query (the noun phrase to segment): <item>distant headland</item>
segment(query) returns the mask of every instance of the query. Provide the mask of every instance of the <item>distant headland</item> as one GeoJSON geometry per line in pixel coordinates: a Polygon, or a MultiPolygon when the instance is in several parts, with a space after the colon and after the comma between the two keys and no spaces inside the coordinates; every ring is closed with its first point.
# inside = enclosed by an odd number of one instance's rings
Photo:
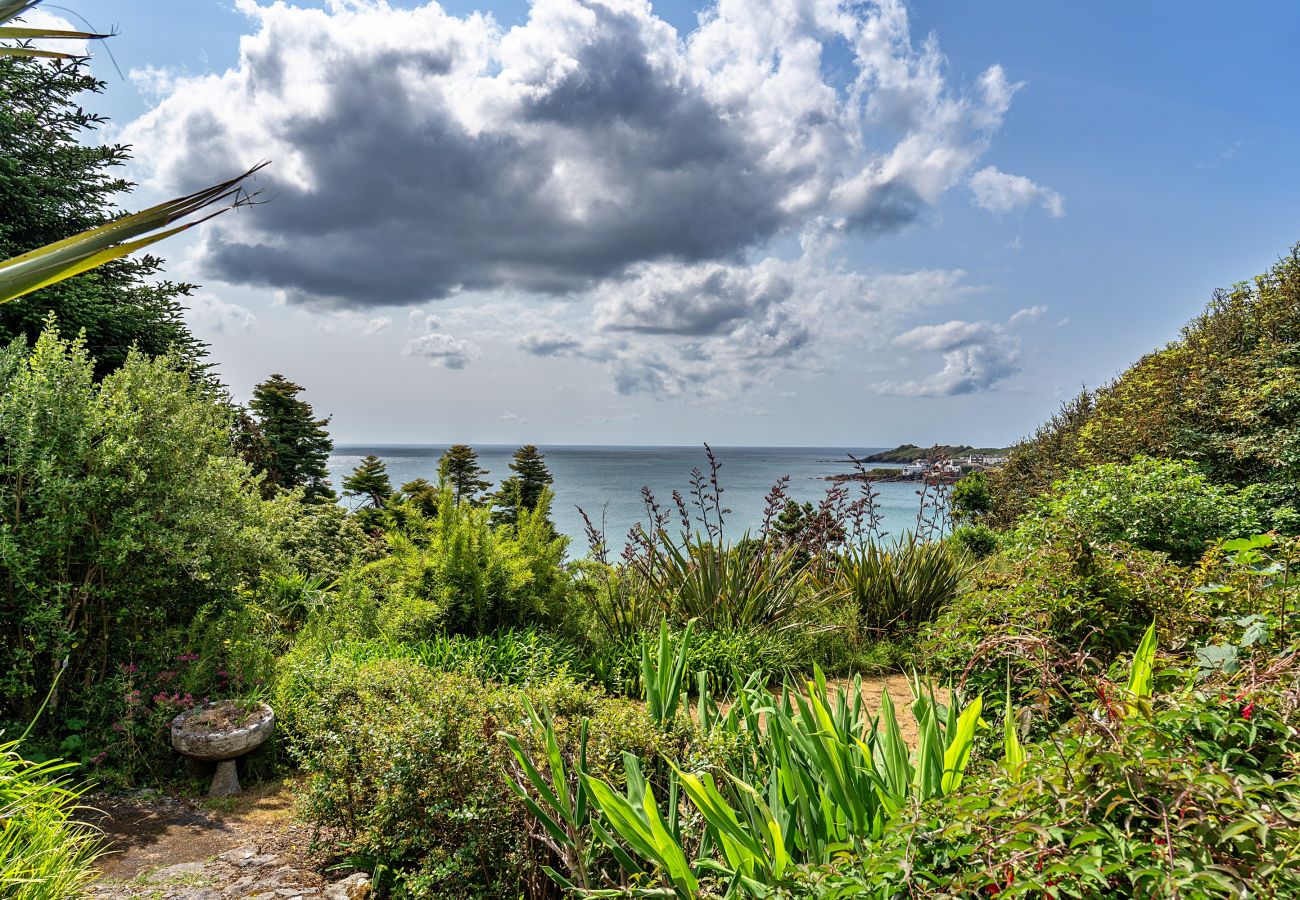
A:
{"type": "Polygon", "coordinates": [[[925,480],[951,482],[972,471],[979,471],[1001,465],[1005,460],[1010,448],[978,448],[968,445],[935,445],[924,447],[908,443],[889,450],[881,451],[863,458],[862,463],[885,463],[894,465],[826,476],[826,480],[838,483],[853,481],[920,481],[925,480]]]}

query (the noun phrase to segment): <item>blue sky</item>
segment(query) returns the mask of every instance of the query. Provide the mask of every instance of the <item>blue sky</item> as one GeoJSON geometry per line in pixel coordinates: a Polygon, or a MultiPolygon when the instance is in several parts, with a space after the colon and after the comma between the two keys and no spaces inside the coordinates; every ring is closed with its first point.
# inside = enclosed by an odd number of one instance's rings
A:
{"type": "Polygon", "coordinates": [[[683,3],[602,5],[552,0],[531,18],[528,4],[445,2],[443,18],[421,4],[291,4],[274,14],[252,3],[89,0],[61,5],[119,33],[111,45],[125,81],[101,54],[93,65],[110,86],[91,106],[113,117],[110,134],[137,143],[143,199],[270,156],[272,203],[168,250],[174,272],[206,285],[192,320],[237,395],[274,370],[301,381],[341,441],[859,444],[951,440],[998,443],[1021,437],[1082,383],[1096,385],[1176,334],[1217,288],[1260,272],[1300,237],[1295,86],[1300,83],[1300,7],[1287,3],[1080,4],[931,2],[832,9],[834,3],[776,3],[760,28],[741,4],[720,9],[712,31],[696,35],[699,8],[683,3]],[[819,77],[835,98],[804,108],[805,91],[752,71],[769,56],[766,40],[793,71],[796,47],[821,46],[802,77],[819,77]],[[358,55],[341,48],[341,15],[380,49],[358,55]],[[346,228],[366,199],[404,219],[346,228]],[[448,75],[437,67],[479,53],[487,63],[448,75]],[[783,134],[806,126],[817,142],[793,148],[783,134]],[[393,66],[412,66],[418,90],[393,79],[393,66]],[[356,83],[374,84],[375,102],[354,99],[356,83]],[[477,11],[491,13],[495,28],[465,25],[477,11]],[[882,22],[896,29],[891,42],[870,43],[882,22]],[[318,67],[302,67],[305,46],[319,46],[318,67]],[[383,127],[392,138],[377,145],[364,137],[383,127]],[[753,76],[752,98],[733,87],[753,76]]]}

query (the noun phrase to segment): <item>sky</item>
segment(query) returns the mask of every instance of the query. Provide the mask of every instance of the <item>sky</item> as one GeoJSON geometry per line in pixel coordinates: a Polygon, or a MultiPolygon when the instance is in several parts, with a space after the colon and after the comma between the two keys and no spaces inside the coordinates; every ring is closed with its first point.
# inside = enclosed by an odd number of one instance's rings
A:
{"type": "Polygon", "coordinates": [[[866,3],[802,0],[647,3],[624,0],[313,2],[306,0],[63,0],[40,13],[118,31],[91,63],[108,88],[85,105],[111,118],[100,137],[133,145],[134,207],[225,178],[262,160],[260,205],[226,214],[166,248],[169,275],[202,284],[187,316],[238,399],[273,371],[297,381],[340,443],[419,442],[884,446],[906,441],[1002,445],[1025,435],[1083,385],[1097,386],[1169,339],[1221,288],[1262,272],[1300,238],[1299,120],[1300,6],[1289,2],[1092,4],[942,0],[866,3]]]}

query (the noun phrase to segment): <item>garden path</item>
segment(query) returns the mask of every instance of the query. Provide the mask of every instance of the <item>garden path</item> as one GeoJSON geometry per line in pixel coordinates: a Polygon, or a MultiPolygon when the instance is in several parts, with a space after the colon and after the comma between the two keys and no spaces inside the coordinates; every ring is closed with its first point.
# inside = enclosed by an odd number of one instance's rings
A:
{"type": "Polygon", "coordinates": [[[312,828],[293,819],[290,784],[274,781],[251,786],[228,806],[217,808],[186,799],[142,793],[128,797],[97,795],[86,798],[87,820],[101,828],[111,852],[100,860],[101,879],[91,889],[96,900],[295,900],[361,900],[369,894],[362,875],[331,882],[319,873],[320,861],[308,851],[312,828]]]}

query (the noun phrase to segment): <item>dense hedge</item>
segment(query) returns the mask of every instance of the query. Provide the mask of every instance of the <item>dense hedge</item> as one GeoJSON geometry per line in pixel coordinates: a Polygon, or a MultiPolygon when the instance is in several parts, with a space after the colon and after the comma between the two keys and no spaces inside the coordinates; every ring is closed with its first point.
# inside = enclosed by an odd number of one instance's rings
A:
{"type": "Polygon", "coordinates": [[[1267,273],[1216,293],[1205,312],[1186,326],[1179,340],[1142,358],[1110,384],[1074,399],[1030,438],[1013,448],[1005,465],[988,474],[994,498],[993,520],[1005,527],[1030,508],[1030,501],[1070,471],[1098,463],[1128,462],[1139,456],[1193,460],[1216,482],[1251,488],[1274,510],[1271,525],[1292,530],[1300,523],[1300,343],[1300,248],[1298,244],[1267,273]]]}

